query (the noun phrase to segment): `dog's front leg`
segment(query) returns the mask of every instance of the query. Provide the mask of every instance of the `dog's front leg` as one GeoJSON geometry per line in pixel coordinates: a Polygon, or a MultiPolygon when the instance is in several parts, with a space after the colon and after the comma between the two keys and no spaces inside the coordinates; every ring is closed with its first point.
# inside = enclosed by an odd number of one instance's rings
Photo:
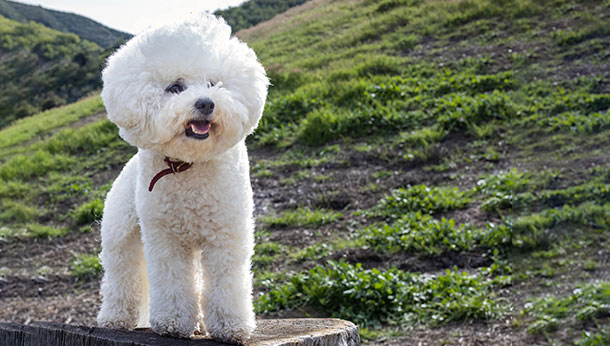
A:
{"type": "Polygon", "coordinates": [[[198,303],[199,297],[196,287],[196,277],[197,269],[194,263],[197,252],[191,247],[180,241],[179,237],[173,236],[164,230],[156,229],[144,229],[144,246],[150,285],[150,321],[151,327],[157,334],[188,338],[194,333],[199,321],[199,314],[198,303]]]}
{"type": "Polygon", "coordinates": [[[250,258],[253,251],[253,242],[249,239],[242,239],[238,241],[233,239],[222,244],[211,245],[205,246],[202,255],[202,260],[204,288],[202,305],[206,330],[215,340],[232,343],[244,343],[250,336],[255,327],[255,319],[252,301],[252,281],[250,269],[250,258]]]}

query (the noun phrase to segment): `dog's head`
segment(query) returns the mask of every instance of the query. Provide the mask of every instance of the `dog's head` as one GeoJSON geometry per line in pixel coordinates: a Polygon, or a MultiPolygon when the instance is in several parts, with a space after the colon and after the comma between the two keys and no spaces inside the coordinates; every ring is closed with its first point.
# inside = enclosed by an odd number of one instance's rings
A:
{"type": "Polygon", "coordinates": [[[205,13],[198,19],[148,30],[130,40],[110,57],[102,75],[104,86],[101,94],[110,120],[119,126],[121,137],[130,143],[141,148],[154,150],[170,157],[190,162],[208,160],[224,152],[243,139],[254,130],[262,114],[267,93],[268,79],[253,50],[236,38],[230,38],[231,29],[223,20],[205,13]]]}

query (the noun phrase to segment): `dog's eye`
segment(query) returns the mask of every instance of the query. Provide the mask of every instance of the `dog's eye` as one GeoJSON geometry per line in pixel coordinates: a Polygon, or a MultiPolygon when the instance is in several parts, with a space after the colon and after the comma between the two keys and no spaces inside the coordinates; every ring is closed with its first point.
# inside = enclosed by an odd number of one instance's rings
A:
{"type": "Polygon", "coordinates": [[[208,83],[210,88],[215,86],[216,84],[216,82],[210,81],[208,83]]]}
{"type": "Polygon", "coordinates": [[[165,89],[165,91],[169,93],[178,94],[186,90],[186,86],[183,83],[179,82],[175,82],[175,83],[165,89]]]}

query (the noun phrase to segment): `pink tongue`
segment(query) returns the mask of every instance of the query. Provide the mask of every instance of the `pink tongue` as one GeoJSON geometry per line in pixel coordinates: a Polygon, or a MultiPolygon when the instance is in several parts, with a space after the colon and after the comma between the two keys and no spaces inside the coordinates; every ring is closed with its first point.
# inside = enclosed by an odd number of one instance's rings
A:
{"type": "Polygon", "coordinates": [[[205,122],[197,123],[199,122],[194,122],[190,124],[195,127],[199,132],[205,132],[209,131],[210,125],[210,123],[209,122],[205,122]]]}

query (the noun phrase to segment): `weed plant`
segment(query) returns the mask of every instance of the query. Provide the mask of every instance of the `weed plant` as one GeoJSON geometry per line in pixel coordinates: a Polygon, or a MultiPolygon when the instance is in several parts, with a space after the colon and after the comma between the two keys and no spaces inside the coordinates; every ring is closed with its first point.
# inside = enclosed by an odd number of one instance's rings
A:
{"type": "MultiPolygon", "coordinates": [[[[552,331],[570,324],[583,324],[589,322],[593,322],[596,318],[607,317],[609,313],[608,309],[610,305],[610,282],[598,282],[579,286],[573,290],[572,294],[564,298],[551,295],[532,300],[526,304],[522,314],[534,320],[527,329],[531,333],[538,334],[552,331]]],[[[593,338],[589,337],[591,343],[593,338]]]]}
{"type": "Polygon", "coordinates": [[[380,216],[388,220],[395,220],[410,212],[420,212],[428,214],[433,214],[444,211],[464,208],[470,203],[470,199],[456,188],[444,187],[428,187],[424,185],[417,185],[409,187],[396,189],[389,195],[380,200],[372,210],[371,214],[375,216],[380,216]]]}
{"type": "Polygon", "coordinates": [[[77,254],[71,264],[71,275],[75,277],[80,280],[90,279],[90,278],[99,276],[102,273],[103,269],[100,261],[99,256],[95,255],[85,254],[77,254]]]}
{"type": "Polygon", "coordinates": [[[363,326],[379,326],[383,324],[427,323],[440,324],[457,320],[481,319],[485,320],[501,316],[504,311],[491,290],[491,282],[485,278],[449,270],[444,274],[433,277],[412,273],[407,273],[394,268],[382,271],[376,269],[364,270],[359,263],[355,266],[342,262],[330,262],[325,266],[318,266],[305,273],[299,273],[293,276],[288,283],[274,288],[259,299],[256,308],[259,313],[266,313],[280,309],[294,309],[305,305],[312,306],[334,317],[350,319],[363,326]]]}

